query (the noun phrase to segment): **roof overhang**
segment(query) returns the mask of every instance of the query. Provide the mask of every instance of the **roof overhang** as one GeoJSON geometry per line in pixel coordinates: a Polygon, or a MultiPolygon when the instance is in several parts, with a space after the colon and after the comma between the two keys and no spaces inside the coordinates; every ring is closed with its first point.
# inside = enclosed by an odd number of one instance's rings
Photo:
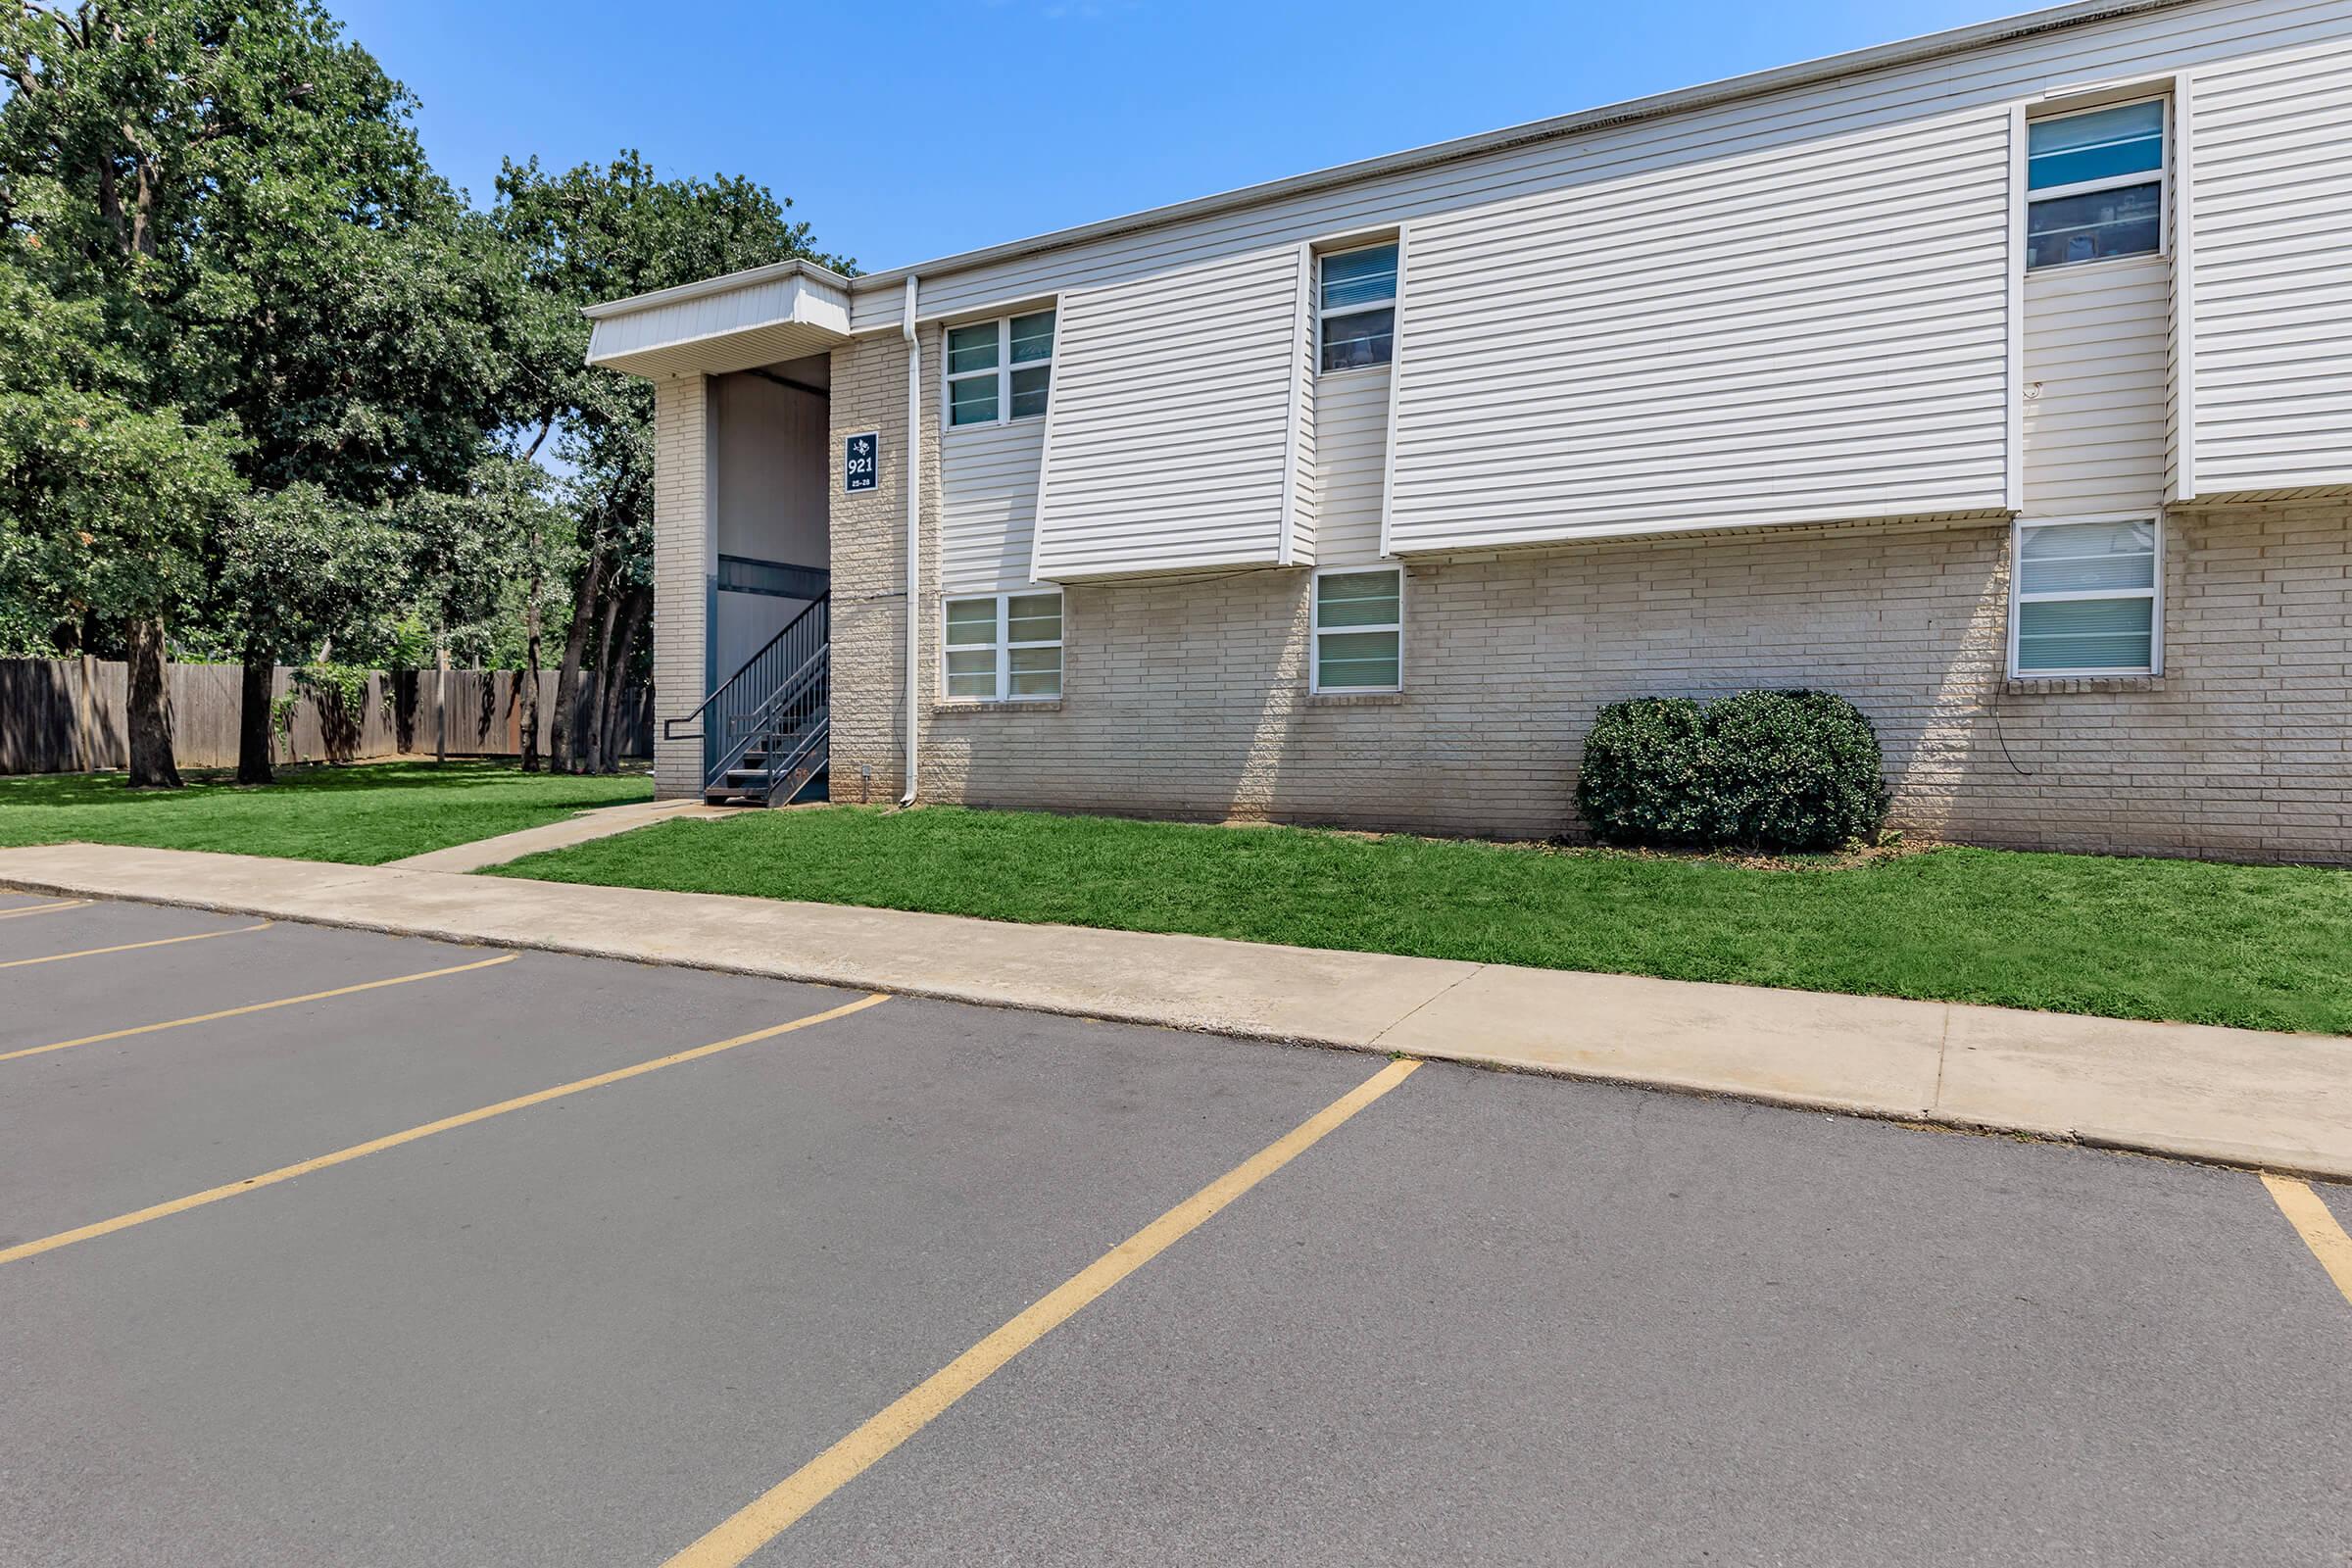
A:
{"type": "Polygon", "coordinates": [[[586,308],[583,313],[593,323],[587,363],[650,378],[738,371],[826,351],[850,338],[850,280],[816,264],[796,260],[586,308]]]}
{"type": "Polygon", "coordinates": [[[878,272],[850,279],[812,263],[788,262],[588,308],[597,325],[588,360],[648,376],[741,369],[830,347],[848,336],[850,295],[900,289],[910,274],[933,278],[1515,148],[1777,93],[1865,73],[1945,58],[2007,41],[2193,4],[2199,0],[2070,0],[2048,8],[1390,154],[878,272]],[[817,325],[813,302],[808,322],[792,322],[767,296],[771,284],[795,278],[823,293],[823,336],[786,331],[787,325],[817,325]],[[698,340],[771,329],[787,351],[762,353],[707,365],[688,352],[698,340]],[[713,318],[744,316],[748,324],[697,328],[690,312],[675,312],[676,326],[645,322],[624,328],[619,324],[641,315],[672,321],[672,307],[697,306],[713,318]]]}

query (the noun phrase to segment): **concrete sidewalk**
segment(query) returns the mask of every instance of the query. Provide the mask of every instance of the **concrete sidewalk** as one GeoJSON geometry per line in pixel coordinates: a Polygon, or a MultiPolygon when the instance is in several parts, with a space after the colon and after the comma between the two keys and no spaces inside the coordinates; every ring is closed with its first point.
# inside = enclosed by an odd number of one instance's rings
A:
{"type": "Polygon", "coordinates": [[[692,801],[671,800],[636,803],[584,809],[564,820],[433,851],[389,862],[402,868],[447,872],[468,872],[508,862],[535,853],[570,847],[665,820],[727,815],[728,808],[692,801]]]}
{"type": "Polygon", "coordinates": [[[114,897],[434,937],[669,963],[1325,1046],[1382,1051],[1973,1128],[2014,1131],[2338,1179],[2352,1179],[2352,1039],[2112,1020],[1975,1006],[1509,967],[742,898],[477,878],[405,867],[366,867],[124,847],[67,845],[0,850],[0,883],[29,891],[114,897]]]}

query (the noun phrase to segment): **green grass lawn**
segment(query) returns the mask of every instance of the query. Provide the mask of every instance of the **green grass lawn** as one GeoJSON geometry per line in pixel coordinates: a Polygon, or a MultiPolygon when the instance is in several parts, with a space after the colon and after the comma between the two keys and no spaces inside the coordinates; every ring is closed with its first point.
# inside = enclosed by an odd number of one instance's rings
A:
{"type": "Polygon", "coordinates": [[[187,789],[172,793],[125,790],[121,775],[40,775],[0,778],[0,847],[74,841],[196,850],[370,864],[563,819],[577,809],[651,798],[651,782],[643,774],[588,777],[522,773],[512,764],[457,760],[446,764],[406,762],[281,769],[274,785],[251,789],[234,786],[225,775],[190,775],[187,789]]]}
{"type": "Polygon", "coordinates": [[[907,812],[839,807],[662,825],[512,863],[496,873],[563,881],[736,894],[1528,965],[2291,1030],[2352,1032],[2352,871],[1950,849],[1859,863],[1762,869],[1720,861],[1269,828],[1239,829],[936,808],[907,812]]]}

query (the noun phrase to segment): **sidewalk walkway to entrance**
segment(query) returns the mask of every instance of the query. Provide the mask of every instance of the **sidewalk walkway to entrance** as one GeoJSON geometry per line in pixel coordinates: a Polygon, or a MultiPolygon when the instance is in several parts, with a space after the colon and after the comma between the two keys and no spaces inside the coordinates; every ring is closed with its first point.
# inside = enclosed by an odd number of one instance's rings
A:
{"type": "Polygon", "coordinates": [[[598,808],[580,811],[564,820],[409,857],[389,863],[405,868],[444,872],[468,872],[506,863],[528,855],[560,849],[614,835],[656,822],[683,817],[724,816],[728,809],[689,800],[667,800],[598,808]]]}
{"type": "Polygon", "coordinates": [[[405,867],[365,867],[165,850],[60,844],[0,851],[0,884],[34,892],[114,897],[432,937],[693,966],[1275,1040],[1441,1058],[1977,1129],[2012,1131],[2309,1175],[2352,1180],[2352,1040],[1250,944],[746,898],[481,878],[405,867]]]}

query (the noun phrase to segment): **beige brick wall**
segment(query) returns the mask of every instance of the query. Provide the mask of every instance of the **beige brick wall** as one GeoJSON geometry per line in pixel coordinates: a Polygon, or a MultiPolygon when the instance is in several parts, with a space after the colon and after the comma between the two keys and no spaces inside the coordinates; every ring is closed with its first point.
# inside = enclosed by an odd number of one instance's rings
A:
{"type": "MultiPolygon", "coordinates": [[[[2177,513],[2167,525],[2167,675],[2156,680],[2016,684],[2005,679],[2007,523],[1846,527],[1595,545],[1415,564],[1408,575],[1405,694],[1321,701],[1307,694],[1307,572],[1299,569],[1068,590],[1064,700],[1053,709],[964,710],[937,703],[938,596],[925,595],[921,794],[924,800],[1203,818],[1233,817],[1527,837],[1574,834],[1574,761],[1593,710],[1623,696],[1810,684],[1849,696],[1877,724],[1887,754],[1896,824],[1939,839],[2070,850],[2352,862],[2352,503],[2177,513]]],[[[846,432],[884,431],[881,487],[864,497],[842,498],[835,473],[835,800],[895,800],[903,786],[904,345],[878,335],[835,354],[834,463],[846,432]]],[[[938,580],[936,377],[925,375],[926,583],[938,580]]]]}
{"type": "Polygon", "coordinates": [[[662,720],[690,713],[705,696],[710,582],[715,564],[710,527],[710,445],[706,380],[698,375],[663,379],[655,383],[656,472],[654,506],[655,767],[657,794],[664,798],[699,795],[703,782],[703,743],[699,740],[662,740],[662,720]]]}
{"type": "MultiPolygon", "coordinates": [[[[906,346],[895,333],[857,339],[833,353],[831,464],[833,680],[830,778],[833,800],[894,802],[905,790],[905,551],[907,464],[906,346]],[[840,466],[845,436],[869,429],[882,432],[878,487],[856,495],[843,495],[840,466]]],[[[937,581],[938,440],[935,419],[925,417],[922,462],[926,581],[937,581]]],[[[925,408],[935,402],[936,375],[926,373],[925,408]]],[[[935,349],[926,359],[927,372],[936,370],[935,349]]]]}

